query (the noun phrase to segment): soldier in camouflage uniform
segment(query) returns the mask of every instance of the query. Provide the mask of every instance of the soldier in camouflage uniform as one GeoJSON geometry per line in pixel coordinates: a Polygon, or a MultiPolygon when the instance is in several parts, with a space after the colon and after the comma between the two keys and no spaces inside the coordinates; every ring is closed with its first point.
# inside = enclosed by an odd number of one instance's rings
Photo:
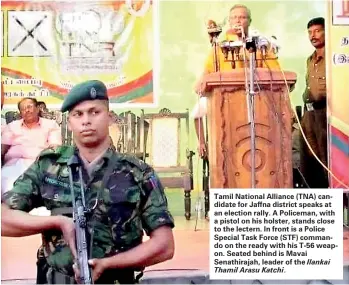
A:
{"type": "Polygon", "coordinates": [[[73,284],[77,278],[78,270],[73,264],[76,254],[74,222],[71,218],[72,208],[72,200],[69,181],[68,160],[75,155],[82,166],[82,177],[73,172],[73,183],[75,197],[81,197],[80,177],[83,181],[86,205],[91,211],[88,221],[88,234],[90,262],[93,281],[100,284],[125,283],[135,283],[135,270],[170,259],[174,253],[174,243],[172,229],[175,223],[168,209],[165,194],[158,177],[150,166],[133,156],[116,152],[112,145],[108,132],[110,117],[106,85],[99,81],[88,81],[75,86],[66,97],[62,106],[62,112],[69,111],[68,125],[74,136],[75,146],[64,146],[47,149],[41,153],[34,164],[16,181],[12,190],[2,196],[2,236],[24,236],[43,233],[43,251],[48,265],[47,282],[51,284],[73,284]],[[25,213],[41,205],[52,211],[52,216],[48,217],[33,216],[25,213]],[[142,243],[143,230],[150,236],[149,240],[142,243]]]}

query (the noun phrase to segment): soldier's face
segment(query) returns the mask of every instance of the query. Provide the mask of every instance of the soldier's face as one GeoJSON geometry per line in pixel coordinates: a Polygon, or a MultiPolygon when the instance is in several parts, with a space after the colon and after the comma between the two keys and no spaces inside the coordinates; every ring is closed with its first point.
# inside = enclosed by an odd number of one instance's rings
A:
{"type": "Polygon", "coordinates": [[[73,133],[74,139],[77,145],[82,145],[86,147],[96,147],[109,138],[109,127],[112,123],[112,119],[109,112],[107,102],[100,100],[94,100],[92,101],[85,101],[79,104],[72,109],[69,114],[68,127],[73,133]]]}
{"type": "Polygon", "coordinates": [[[322,48],[325,44],[325,31],[323,26],[321,25],[314,25],[310,27],[309,26],[308,33],[309,39],[314,47],[317,48],[322,48]]]}

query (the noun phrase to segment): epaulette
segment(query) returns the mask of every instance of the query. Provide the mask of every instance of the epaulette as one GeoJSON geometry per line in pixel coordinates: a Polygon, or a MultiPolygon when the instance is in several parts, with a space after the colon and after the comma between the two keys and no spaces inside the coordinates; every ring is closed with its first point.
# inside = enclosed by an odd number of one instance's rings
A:
{"type": "Polygon", "coordinates": [[[141,170],[142,171],[144,171],[150,168],[150,166],[142,160],[135,156],[136,155],[128,154],[122,154],[121,158],[119,159],[122,161],[126,161],[130,163],[141,170]]]}
{"type": "Polygon", "coordinates": [[[141,207],[142,209],[147,200],[151,192],[155,187],[160,187],[156,185],[159,183],[153,173],[150,178],[149,176],[146,180],[145,177],[145,173],[152,171],[152,168],[146,163],[145,162],[134,155],[130,154],[123,154],[121,158],[120,157],[120,161],[125,161],[129,163],[133,166],[139,169],[140,171],[133,172],[133,176],[136,182],[142,182],[142,190],[141,192],[142,194],[141,207]]]}
{"type": "Polygon", "coordinates": [[[66,152],[71,150],[73,148],[70,146],[52,146],[45,149],[39,154],[38,158],[49,157],[60,157],[61,155],[66,153],[66,152]]]}

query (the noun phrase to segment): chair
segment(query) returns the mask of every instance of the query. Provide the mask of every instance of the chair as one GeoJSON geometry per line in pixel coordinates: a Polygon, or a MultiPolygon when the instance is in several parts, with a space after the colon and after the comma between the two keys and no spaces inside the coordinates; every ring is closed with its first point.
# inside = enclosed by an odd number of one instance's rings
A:
{"type": "Polygon", "coordinates": [[[6,124],[12,123],[10,122],[21,119],[21,116],[19,112],[17,111],[9,111],[5,113],[5,116],[6,124]]]}
{"type": "Polygon", "coordinates": [[[204,202],[205,218],[208,218],[208,213],[210,208],[209,205],[210,205],[209,200],[210,202],[209,193],[209,163],[208,158],[203,158],[203,173],[202,184],[204,195],[204,202]]]}
{"type": "Polygon", "coordinates": [[[65,145],[73,145],[73,137],[72,130],[71,132],[68,128],[68,115],[67,113],[63,113],[62,115],[61,113],[62,120],[60,126],[61,126],[62,144],[65,145]]]}
{"type": "Polygon", "coordinates": [[[109,134],[117,151],[120,152],[124,151],[123,150],[122,135],[122,128],[127,125],[126,118],[118,115],[113,111],[111,111],[113,123],[109,128],[109,134]]]}
{"type": "Polygon", "coordinates": [[[149,123],[142,121],[140,117],[130,111],[119,113],[119,126],[121,134],[119,142],[118,151],[124,153],[129,153],[134,154],[141,159],[144,160],[149,155],[143,151],[144,147],[144,144],[147,140],[148,131],[149,127],[149,123]]]}
{"type": "Polygon", "coordinates": [[[148,148],[149,152],[148,163],[152,166],[159,176],[162,183],[165,188],[184,188],[184,198],[185,216],[188,221],[191,216],[191,192],[193,189],[193,166],[192,157],[195,153],[189,150],[189,111],[182,113],[172,113],[169,109],[165,108],[158,113],[151,113],[145,114],[143,109],[140,122],[142,134],[140,138],[145,138],[143,125],[147,123],[149,124],[148,142],[142,141],[144,158],[148,148]]]}

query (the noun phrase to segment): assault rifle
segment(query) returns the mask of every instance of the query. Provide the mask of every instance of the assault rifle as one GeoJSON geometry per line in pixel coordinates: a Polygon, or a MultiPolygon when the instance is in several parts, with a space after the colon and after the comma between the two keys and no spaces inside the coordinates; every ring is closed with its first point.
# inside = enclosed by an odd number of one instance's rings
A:
{"type": "Polygon", "coordinates": [[[75,226],[76,242],[77,252],[78,266],[80,273],[79,279],[81,284],[93,284],[92,282],[91,271],[88,262],[88,245],[86,237],[87,223],[86,216],[87,212],[85,204],[84,190],[82,176],[81,168],[79,162],[79,160],[74,154],[68,162],[69,170],[70,190],[71,190],[73,209],[73,218],[75,226]],[[78,169],[79,175],[81,194],[81,198],[75,199],[74,187],[73,180],[73,168],[78,169]]]}

